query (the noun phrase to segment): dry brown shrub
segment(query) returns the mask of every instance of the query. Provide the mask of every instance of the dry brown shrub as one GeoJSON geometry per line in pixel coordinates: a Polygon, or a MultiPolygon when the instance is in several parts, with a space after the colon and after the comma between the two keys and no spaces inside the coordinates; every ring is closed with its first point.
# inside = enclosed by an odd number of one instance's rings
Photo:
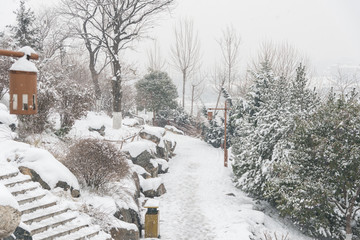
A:
{"type": "Polygon", "coordinates": [[[103,188],[107,183],[119,180],[125,177],[129,174],[129,167],[125,158],[122,153],[111,144],[111,143],[95,139],[83,139],[74,144],[70,149],[69,153],[66,157],[64,164],[76,175],[80,183],[95,189],[103,188]]]}

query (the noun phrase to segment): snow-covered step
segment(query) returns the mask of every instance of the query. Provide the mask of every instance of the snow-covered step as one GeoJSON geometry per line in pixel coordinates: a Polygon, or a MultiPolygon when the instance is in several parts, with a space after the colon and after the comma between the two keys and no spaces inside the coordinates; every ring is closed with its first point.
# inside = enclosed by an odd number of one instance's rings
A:
{"type": "Polygon", "coordinates": [[[5,162],[1,162],[0,165],[1,172],[0,175],[0,180],[10,178],[16,176],[19,172],[18,168],[14,166],[9,163],[5,162]]]}
{"type": "Polygon", "coordinates": [[[21,221],[28,225],[34,222],[38,222],[48,218],[50,218],[68,211],[70,209],[66,206],[59,205],[55,205],[44,209],[39,209],[33,212],[27,214],[23,214],[21,219],[23,220],[21,221]]]}
{"type": "Polygon", "coordinates": [[[9,178],[1,180],[0,181],[3,184],[7,187],[12,187],[17,184],[28,182],[32,181],[31,180],[31,177],[27,175],[19,174],[16,175],[16,176],[9,178]]]}
{"type": "Polygon", "coordinates": [[[56,205],[56,199],[54,196],[46,195],[46,196],[38,200],[20,205],[20,210],[22,214],[27,214],[33,212],[34,212],[39,209],[42,209],[50,207],[56,205]]]}
{"type": "MultiPolygon", "coordinates": [[[[57,238],[57,240],[77,240],[90,239],[94,238],[100,234],[102,235],[104,234],[100,233],[100,227],[98,226],[88,226],[90,227],[85,227],[75,232],[68,235],[62,236],[64,237],[57,238]]],[[[102,240],[104,240],[107,238],[102,238],[102,240]]]]}
{"type": "Polygon", "coordinates": [[[50,218],[45,219],[41,221],[32,223],[30,226],[31,232],[32,235],[40,233],[52,228],[59,227],[57,226],[63,225],[75,219],[79,214],[76,212],[72,212],[68,211],[70,212],[65,212],[50,218]]]}
{"type": "Polygon", "coordinates": [[[7,171],[1,171],[0,178],[0,180],[4,180],[14,177],[18,175],[19,171],[14,170],[12,171],[5,172],[7,171]]]}
{"type": "Polygon", "coordinates": [[[18,195],[14,198],[18,201],[19,205],[23,205],[23,204],[37,200],[43,198],[47,193],[46,191],[40,188],[37,188],[29,191],[28,191],[24,194],[22,194],[18,195]]]}
{"type": "Polygon", "coordinates": [[[68,235],[76,232],[83,228],[88,227],[89,223],[89,222],[81,218],[77,218],[72,221],[66,223],[57,227],[49,229],[45,231],[38,234],[34,234],[33,236],[33,240],[48,240],[57,239],[62,236],[68,235]]]}
{"type": "Polygon", "coordinates": [[[13,194],[12,195],[16,196],[20,194],[24,194],[25,192],[33,190],[39,187],[40,185],[39,183],[35,182],[27,182],[25,183],[17,184],[11,187],[8,187],[9,191],[13,194]]]}

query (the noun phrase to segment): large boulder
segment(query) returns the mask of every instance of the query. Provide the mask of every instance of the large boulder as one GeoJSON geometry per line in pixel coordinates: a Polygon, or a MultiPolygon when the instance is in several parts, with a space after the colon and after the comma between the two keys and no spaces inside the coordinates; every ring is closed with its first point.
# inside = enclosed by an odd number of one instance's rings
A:
{"type": "Polygon", "coordinates": [[[125,147],[124,145],[123,152],[127,154],[128,154],[133,163],[142,167],[153,177],[157,177],[158,167],[157,163],[151,160],[155,158],[156,145],[152,142],[146,141],[136,141],[138,142],[134,142],[128,143],[125,147]]]}
{"type": "Polygon", "coordinates": [[[21,219],[21,212],[13,207],[9,206],[4,206],[0,205],[0,239],[7,237],[13,233],[20,223],[21,219]]]}
{"type": "Polygon", "coordinates": [[[133,167],[134,172],[136,172],[138,176],[140,176],[144,178],[144,179],[151,178],[151,174],[147,172],[144,168],[138,165],[134,164],[133,163],[132,169],[133,167]]]}
{"type": "Polygon", "coordinates": [[[157,178],[143,179],[140,178],[140,181],[142,189],[143,194],[147,197],[151,198],[158,197],[166,193],[166,189],[163,183],[161,178],[157,178]]]}
{"type": "Polygon", "coordinates": [[[140,217],[138,212],[133,209],[129,208],[119,208],[114,215],[117,218],[122,221],[129,223],[135,224],[139,230],[138,232],[141,232],[142,227],[140,217]]]}
{"type": "Polygon", "coordinates": [[[147,151],[145,151],[135,158],[132,158],[133,163],[138,165],[142,167],[149,173],[150,173],[151,177],[157,177],[158,175],[158,165],[154,160],[153,162],[153,158],[155,158],[155,156],[147,151]]]}
{"type": "Polygon", "coordinates": [[[154,142],[156,144],[158,144],[160,142],[160,138],[154,135],[147,133],[149,132],[141,131],[139,134],[140,137],[147,140],[154,142]]]}
{"type": "Polygon", "coordinates": [[[166,189],[163,183],[161,183],[158,187],[157,189],[150,189],[143,192],[145,196],[146,197],[150,198],[159,197],[164,194],[166,193],[166,189]]]}
{"type": "Polygon", "coordinates": [[[7,237],[12,234],[19,225],[21,220],[21,212],[19,211],[19,207],[18,203],[7,188],[2,184],[0,184],[0,239],[7,237]]]}
{"type": "Polygon", "coordinates": [[[174,156],[175,146],[176,148],[176,142],[165,138],[162,138],[159,144],[157,145],[156,146],[156,157],[166,159],[167,161],[172,157],[174,156]]]}
{"type": "Polygon", "coordinates": [[[115,227],[111,229],[110,228],[110,232],[112,239],[117,240],[139,240],[139,232],[135,229],[131,229],[115,227]]]}
{"type": "MultiPolygon", "coordinates": [[[[39,182],[43,189],[51,190],[50,186],[44,181],[36,171],[27,167],[21,166],[20,165],[19,169],[22,174],[28,175],[30,176],[32,181],[39,182]]],[[[55,186],[55,187],[59,187],[63,189],[64,189],[64,191],[70,190],[72,197],[76,198],[80,196],[80,191],[77,189],[75,189],[67,183],[63,181],[58,181],[55,186]]]]}
{"type": "Polygon", "coordinates": [[[37,182],[42,186],[42,188],[49,190],[51,190],[50,186],[44,181],[43,180],[37,172],[32,169],[28,168],[29,167],[20,166],[19,169],[22,174],[30,176],[32,181],[37,182]]]}
{"type": "Polygon", "coordinates": [[[155,144],[159,144],[162,136],[166,133],[164,128],[156,127],[145,126],[144,129],[141,130],[139,134],[140,137],[147,140],[154,142],[155,144]]]}

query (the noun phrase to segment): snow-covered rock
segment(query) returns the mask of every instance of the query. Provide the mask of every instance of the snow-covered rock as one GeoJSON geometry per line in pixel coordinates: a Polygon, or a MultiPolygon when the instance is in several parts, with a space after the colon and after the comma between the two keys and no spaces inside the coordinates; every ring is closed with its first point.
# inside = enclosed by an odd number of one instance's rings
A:
{"type": "Polygon", "coordinates": [[[156,151],[156,146],[153,142],[147,141],[139,141],[137,142],[133,142],[126,145],[123,149],[124,153],[129,153],[131,159],[133,163],[142,167],[153,177],[157,177],[158,171],[158,164],[154,161],[151,160],[155,158],[154,151],[156,151]]]}
{"type": "Polygon", "coordinates": [[[156,144],[152,142],[146,141],[139,141],[135,142],[132,142],[125,145],[122,150],[124,151],[122,152],[127,152],[130,154],[131,158],[136,158],[145,151],[153,155],[156,151],[156,144]]]}
{"type": "Polygon", "coordinates": [[[79,184],[77,179],[70,171],[70,170],[57,160],[55,158],[52,154],[45,150],[32,147],[27,144],[9,140],[0,142],[0,149],[3,149],[0,153],[0,162],[9,161],[16,165],[20,167],[25,167],[23,173],[28,174],[34,177],[35,173],[40,177],[42,181],[48,185],[47,189],[53,189],[58,186],[58,182],[64,182],[74,189],[79,189],[79,184]]]}
{"type": "Polygon", "coordinates": [[[157,178],[143,179],[140,177],[140,182],[143,192],[145,196],[151,198],[158,197],[166,193],[166,189],[162,179],[161,178],[157,178]]]}
{"type": "Polygon", "coordinates": [[[166,160],[159,158],[154,159],[153,161],[157,162],[158,166],[159,166],[158,168],[158,172],[159,174],[163,174],[168,172],[169,166],[168,162],[166,160]]]}
{"type": "Polygon", "coordinates": [[[129,224],[122,228],[118,227],[116,228],[112,228],[110,231],[112,239],[117,240],[125,240],[123,239],[130,240],[139,240],[139,231],[132,226],[136,226],[133,224],[129,224]]]}
{"type": "Polygon", "coordinates": [[[21,219],[21,214],[19,210],[19,206],[17,201],[16,200],[9,191],[4,185],[0,183],[0,239],[4,238],[8,236],[15,231],[15,230],[20,223],[21,219]]]}
{"type": "Polygon", "coordinates": [[[165,132],[165,129],[160,127],[151,127],[146,125],[145,127],[144,125],[144,129],[141,130],[139,134],[141,138],[154,142],[155,144],[159,144],[162,136],[164,136],[165,132]]]}
{"type": "Polygon", "coordinates": [[[164,128],[168,131],[169,131],[176,134],[183,135],[184,135],[184,132],[180,130],[175,127],[170,125],[166,125],[164,128]]]}

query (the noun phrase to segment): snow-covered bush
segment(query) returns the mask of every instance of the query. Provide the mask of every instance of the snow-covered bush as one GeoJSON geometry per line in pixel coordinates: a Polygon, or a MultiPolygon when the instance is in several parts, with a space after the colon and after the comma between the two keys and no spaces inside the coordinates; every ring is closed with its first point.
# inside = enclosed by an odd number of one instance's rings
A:
{"type": "Polygon", "coordinates": [[[87,111],[91,109],[94,104],[94,96],[93,92],[89,88],[79,84],[71,80],[67,81],[59,81],[56,86],[57,94],[57,110],[60,115],[60,122],[61,128],[59,132],[58,130],[59,135],[63,135],[69,132],[76,120],[86,115],[87,111]]]}
{"type": "Polygon", "coordinates": [[[107,183],[121,179],[128,175],[129,171],[128,163],[120,151],[114,147],[111,143],[94,139],[83,139],[74,144],[70,149],[69,153],[66,157],[64,164],[76,175],[81,183],[92,188],[97,189],[104,187],[107,183]]]}
{"type": "Polygon", "coordinates": [[[208,124],[203,124],[202,129],[202,135],[204,140],[208,143],[212,145],[213,147],[218,148],[222,146],[224,137],[224,126],[223,124],[219,125],[216,120],[212,119],[208,124]]]}

